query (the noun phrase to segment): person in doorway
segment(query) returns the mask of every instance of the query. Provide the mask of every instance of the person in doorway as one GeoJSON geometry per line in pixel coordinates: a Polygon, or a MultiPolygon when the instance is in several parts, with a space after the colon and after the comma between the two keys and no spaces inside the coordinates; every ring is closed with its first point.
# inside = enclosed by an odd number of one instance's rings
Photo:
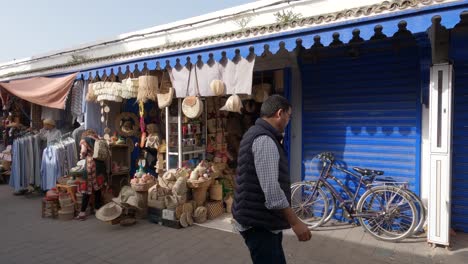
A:
{"type": "Polygon", "coordinates": [[[234,204],[232,209],[234,221],[234,228],[238,230],[244,239],[254,264],[263,263],[286,263],[285,257],[282,246],[282,230],[292,228],[299,241],[307,241],[311,239],[312,234],[306,225],[301,222],[290,207],[291,202],[290,183],[288,159],[282,144],[284,131],[290,120],[292,108],[286,98],[278,95],[271,95],[262,105],[259,118],[251,128],[243,135],[238,156],[238,167],[236,179],[237,186],[234,197],[234,204]]]}
{"type": "Polygon", "coordinates": [[[43,122],[43,127],[44,128],[40,129],[39,134],[42,139],[47,141],[47,145],[48,144],[52,141],[60,138],[62,134],[61,135],[61,131],[56,128],[56,124],[54,120],[52,119],[44,119],[43,122]]]}
{"type": "Polygon", "coordinates": [[[82,200],[80,214],[74,219],[83,221],[87,218],[86,211],[90,200],[91,195],[94,194],[94,207],[96,210],[100,208],[101,204],[101,189],[104,183],[104,176],[106,173],[105,161],[95,160],[93,157],[94,147],[95,143],[98,138],[97,134],[90,133],[85,135],[84,136],[80,143],[81,148],[80,153],[80,158],[85,159],[85,175],[83,175],[83,180],[85,181],[84,188],[81,190],[82,194],[82,200]]]}

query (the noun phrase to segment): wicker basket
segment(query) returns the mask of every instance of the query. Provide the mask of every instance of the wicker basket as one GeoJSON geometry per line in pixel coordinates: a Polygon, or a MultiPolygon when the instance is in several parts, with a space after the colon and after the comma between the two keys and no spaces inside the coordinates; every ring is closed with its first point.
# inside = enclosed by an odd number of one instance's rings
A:
{"type": "Polygon", "coordinates": [[[140,192],[147,192],[154,184],[155,186],[155,182],[150,182],[148,183],[132,183],[131,186],[135,191],[140,192]]]}
{"type": "Polygon", "coordinates": [[[194,216],[193,218],[196,223],[203,223],[207,221],[207,208],[202,206],[196,208],[194,212],[194,216]]]}

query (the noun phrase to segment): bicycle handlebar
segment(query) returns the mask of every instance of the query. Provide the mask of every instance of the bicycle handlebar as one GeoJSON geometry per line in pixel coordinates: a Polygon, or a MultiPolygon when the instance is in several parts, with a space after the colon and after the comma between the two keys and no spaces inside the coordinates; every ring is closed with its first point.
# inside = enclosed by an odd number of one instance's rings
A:
{"type": "Polygon", "coordinates": [[[321,160],[322,161],[329,162],[333,162],[335,159],[334,154],[331,152],[323,152],[318,154],[317,153],[316,158],[317,158],[321,160]]]}

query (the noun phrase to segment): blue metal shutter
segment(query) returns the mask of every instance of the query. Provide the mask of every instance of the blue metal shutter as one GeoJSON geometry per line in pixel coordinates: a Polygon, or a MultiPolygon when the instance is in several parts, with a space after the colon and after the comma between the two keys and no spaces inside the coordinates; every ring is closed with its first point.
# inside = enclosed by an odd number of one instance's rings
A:
{"type": "Polygon", "coordinates": [[[455,77],[454,102],[455,100],[454,109],[453,144],[452,179],[452,200],[451,215],[452,227],[456,230],[460,230],[464,232],[468,232],[468,58],[464,60],[456,60],[454,64],[455,77]]]}
{"type": "MultiPolygon", "coordinates": [[[[316,63],[302,64],[303,98],[303,177],[307,180],[313,180],[318,176],[317,161],[313,156],[326,150],[334,153],[338,162],[350,170],[356,166],[386,171],[384,176],[392,176],[395,180],[409,182],[411,189],[419,194],[420,172],[421,112],[420,97],[421,93],[419,53],[416,46],[395,49],[390,41],[363,44],[361,54],[354,58],[348,55],[349,47],[337,48],[328,48],[323,54],[324,58],[319,58],[316,63]]],[[[351,178],[338,172],[333,173],[352,189],[355,185],[351,178]]]]}

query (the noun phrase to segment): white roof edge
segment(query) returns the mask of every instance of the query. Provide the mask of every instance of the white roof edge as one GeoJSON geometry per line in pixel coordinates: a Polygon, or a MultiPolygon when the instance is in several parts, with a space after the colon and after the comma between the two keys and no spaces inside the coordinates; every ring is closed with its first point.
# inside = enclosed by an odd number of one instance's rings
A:
{"type": "Polygon", "coordinates": [[[155,31],[159,31],[189,24],[193,24],[202,21],[210,19],[215,19],[219,17],[236,15],[235,14],[259,8],[267,5],[284,2],[282,3],[287,4],[290,2],[315,2],[318,0],[297,0],[293,1],[263,0],[258,0],[258,1],[224,9],[217,11],[173,22],[144,29],[121,34],[116,37],[111,37],[81,44],[68,48],[51,51],[33,56],[28,57],[5,62],[0,62],[0,66],[4,66],[15,63],[26,62],[31,60],[53,55],[59,53],[64,53],[71,52],[77,49],[81,49],[89,46],[98,45],[105,42],[121,40],[133,35],[149,33],[155,31]]]}

